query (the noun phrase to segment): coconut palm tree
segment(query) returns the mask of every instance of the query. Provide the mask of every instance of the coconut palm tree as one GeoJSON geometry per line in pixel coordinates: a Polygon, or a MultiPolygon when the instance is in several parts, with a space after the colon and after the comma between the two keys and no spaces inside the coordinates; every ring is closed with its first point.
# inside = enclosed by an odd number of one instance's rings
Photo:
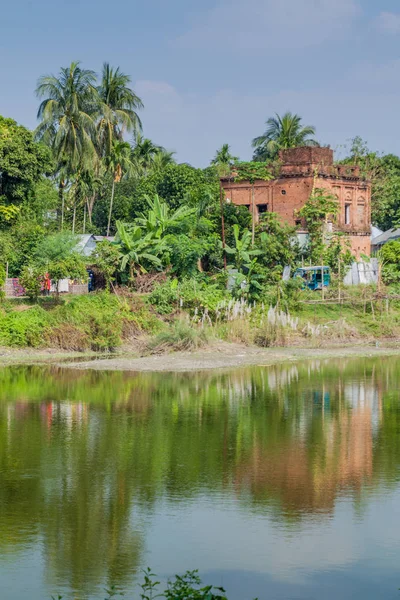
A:
{"type": "Polygon", "coordinates": [[[141,133],[136,133],[134,140],[134,146],[132,152],[132,158],[136,168],[140,174],[145,175],[155,167],[160,159],[156,158],[160,154],[164,154],[165,158],[165,162],[173,163],[172,156],[173,153],[169,153],[161,146],[155,144],[148,138],[144,138],[141,133]]]}
{"type": "Polygon", "coordinates": [[[42,141],[51,147],[55,158],[59,164],[63,164],[71,174],[81,164],[91,161],[96,156],[95,141],[95,115],[98,103],[95,85],[96,75],[92,70],[81,69],[79,62],[72,62],[69,67],[61,68],[58,76],[46,75],[39,78],[36,90],[36,95],[43,99],[39,107],[37,117],[41,121],[35,132],[36,139],[42,141]]]}
{"type": "Polygon", "coordinates": [[[220,175],[224,175],[229,174],[230,170],[234,163],[238,161],[238,157],[233,156],[230,151],[230,147],[229,144],[223,144],[220,149],[216,151],[215,157],[212,159],[211,164],[216,166],[220,175]]]}
{"type": "Polygon", "coordinates": [[[175,151],[168,151],[164,148],[160,148],[153,158],[151,168],[155,171],[160,171],[164,170],[166,166],[177,163],[174,158],[175,151]]]}
{"type": "Polygon", "coordinates": [[[112,214],[115,189],[115,185],[120,182],[124,174],[128,174],[132,170],[133,166],[131,159],[131,148],[129,143],[118,140],[114,140],[110,151],[106,156],[104,160],[107,171],[112,174],[112,186],[110,203],[107,230],[107,236],[110,236],[110,231],[112,214]]]}
{"type": "Polygon", "coordinates": [[[39,107],[37,116],[40,122],[35,132],[36,139],[44,142],[51,148],[56,161],[59,184],[59,193],[61,208],[61,229],[63,228],[64,214],[64,202],[63,195],[69,178],[80,170],[92,168],[97,160],[96,145],[95,115],[98,103],[97,92],[95,87],[96,75],[93,71],[80,68],[80,62],[72,62],[69,67],[61,68],[59,75],[45,75],[39,78],[36,90],[37,96],[43,99],[39,107]]]}
{"type": "Polygon", "coordinates": [[[315,129],[312,125],[304,126],[301,123],[302,119],[299,115],[288,112],[281,117],[277,114],[273,117],[269,118],[266,123],[267,127],[264,133],[260,136],[253,139],[252,145],[255,150],[253,158],[260,161],[275,157],[281,149],[303,146],[319,146],[318,142],[311,136],[315,136],[315,129]]]}
{"type": "Polygon", "coordinates": [[[111,151],[113,142],[116,138],[122,141],[124,131],[130,132],[139,133],[142,127],[141,121],[137,111],[144,107],[142,101],[129,86],[131,82],[130,77],[122,72],[118,66],[115,70],[108,62],[103,64],[101,83],[97,88],[99,99],[99,116],[97,128],[100,151],[103,156],[111,151]]]}

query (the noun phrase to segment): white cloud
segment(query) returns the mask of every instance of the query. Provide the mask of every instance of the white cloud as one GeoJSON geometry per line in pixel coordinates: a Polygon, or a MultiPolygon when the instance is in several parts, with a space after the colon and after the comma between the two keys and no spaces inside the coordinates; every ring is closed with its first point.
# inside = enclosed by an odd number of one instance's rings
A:
{"type": "Polygon", "coordinates": [[[292,49],[316,45],[328,39],[336,39],[352,21],[359,11],[358,0],[218,0],[216,5],[186,33],[176,41],[180,46],[206,49],[212,47],[251,51],[266,49],[292,49]]]}
{"type": "Polygon", "coordinates": [[[397,34],[400,33],[400,14],[393,13],[389,12],[382,12],[377,19],[377,23],[378,27],[381,31],[393,34],[397,34]]]}

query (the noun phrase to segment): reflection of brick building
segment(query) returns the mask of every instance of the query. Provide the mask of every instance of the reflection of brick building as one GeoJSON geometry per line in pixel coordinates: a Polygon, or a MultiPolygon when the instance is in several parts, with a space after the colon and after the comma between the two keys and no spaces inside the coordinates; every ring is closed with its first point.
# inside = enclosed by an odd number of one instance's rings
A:
{"type": "MultiPolygon", "coordinates": [[[[371,185],[360,177],[359,167],[346,165],[337,167],[333,162],[333,152],[330,148],[316,147],[303,147],[281,151],[280,156],[282,163],[279,176],[271,181],[256,180],[254,188],[255,215],[265,212],[275,212],[285,221],[291,225],[298,225],[301,230],[302,223],[296,218],[296,213],[310,197],[313,187],[326,189],[337,195],[340,206],[337,228],[348,234],[353,253],[358,257],[362,253],[370,255],[370,228],[371,224],[370,211],[371,185]]],[[[251,210],[252,196],[252,185],[246,181],[236,182],[231,178],[222,178],[222,186],[226,195],[234,204],[248,206],[251,210]]]]}

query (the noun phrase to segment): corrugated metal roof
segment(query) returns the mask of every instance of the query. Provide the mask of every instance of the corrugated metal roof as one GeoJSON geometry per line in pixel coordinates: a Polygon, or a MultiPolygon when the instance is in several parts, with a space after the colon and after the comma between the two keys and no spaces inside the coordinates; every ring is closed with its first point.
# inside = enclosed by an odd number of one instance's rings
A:
{"type": "Polygon", "coordinates": [[[382,245],[390,241],[395,240],[400,238],[400,228],[394,229],[393,228],[389,230],[376,237],[371,240],[371,243],[373,246],[382,245]]]}

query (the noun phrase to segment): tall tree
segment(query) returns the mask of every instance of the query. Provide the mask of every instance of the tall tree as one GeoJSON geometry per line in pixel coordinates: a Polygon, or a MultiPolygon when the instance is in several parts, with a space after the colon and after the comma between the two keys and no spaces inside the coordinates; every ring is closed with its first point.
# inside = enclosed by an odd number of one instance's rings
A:
{"type": "Polygon", "coordinates": [[[220,149],[218,149],[214,157],[211,162],[211,165],[215,165],[217,167],[218,171],[221,176],[225,175],[229,173],[234,163],[238,161],[238,157],[233,156],[231,153],[229,144],[226,143],[222,145],[220,149]]]}
{"type": "Polygon", "coordinates": [[[50,174],[54,168],[49,150],[44,145],[36,143],[31,132],[11,119],[0,116],[0,204],[8,207],[14,206],[19,208],[23,202],[29,203],[35,193],[35,185],[42,179],[44,174],[50,174]]]}
{"type": "Polygon", "coordinates": [[[275,157],[281,149],[303,146],[319,146],[318,142],[313,138],[316,132],[314,126],[310,125],[302,126],[302,119],[299,115],[288,112],[281,116],[277,114],[266,121],[267,128],[263,134],[253,139],[252,146],[255,150],[253,159],[260,161],[275,157]]]}
{"type": "Polygon", "coordinates": [[[97,89],[99,97],[99,119],[97,125],[98,137],[102,155],[104,155],[112,151],[112,146],[115,139],[122,141],[124,131],[130,132],[139,133],[142,127],[141,121],[137,111],[144,107],[142,101],[130,87],[131,80],[130,77],[122,72],[118,66],[115,70],[109,63],[104,63],[103,66],[101,82],[97,89]]]}
{"type": "Polygon", "coordinates": [[[124,174],[128,174],[132,169],[133,165],[131,159],[131,150],[130,145],[126,142],[114,140],[110,151],[105,158],[106,169],[112,174],[112,185],[107,228],[107,236],[110,236],[110,231],[112,214],[115,189],[115,185],[120,182],[124,174]]]}
{"type": "MultiPolygon", "coordinates": [[[[58,167],[58,171],[63,174],[59,179],[60,199],[63,206],[63,191],[66,185],[66,179],[80,170],[92,169],[97,159],[95,119],[98,107],[98,94],[95,87],[96,77],[94,71],[82,69],[79,62],[72,62],[69,67],[61,68],[59,76],[47,75],[40,77],[37,84],[36,93],[39,98],[43,98],[38,111],[38,119],[41,121],[35,132],[36,139],[43,141],[51,148],[58,167]]],[[[61,220],[63,224],[63,215],[61,220]]]]}
{"type": "Polygon", "coordinates": [[[142,134],[139,131],[135,136],[132,154],[132,158],[139,173],[145,175],[153,168],[156,157],[158,154],[166,151],[163,147],[155,144],[148,138],[144,138],[142,134]]]}

